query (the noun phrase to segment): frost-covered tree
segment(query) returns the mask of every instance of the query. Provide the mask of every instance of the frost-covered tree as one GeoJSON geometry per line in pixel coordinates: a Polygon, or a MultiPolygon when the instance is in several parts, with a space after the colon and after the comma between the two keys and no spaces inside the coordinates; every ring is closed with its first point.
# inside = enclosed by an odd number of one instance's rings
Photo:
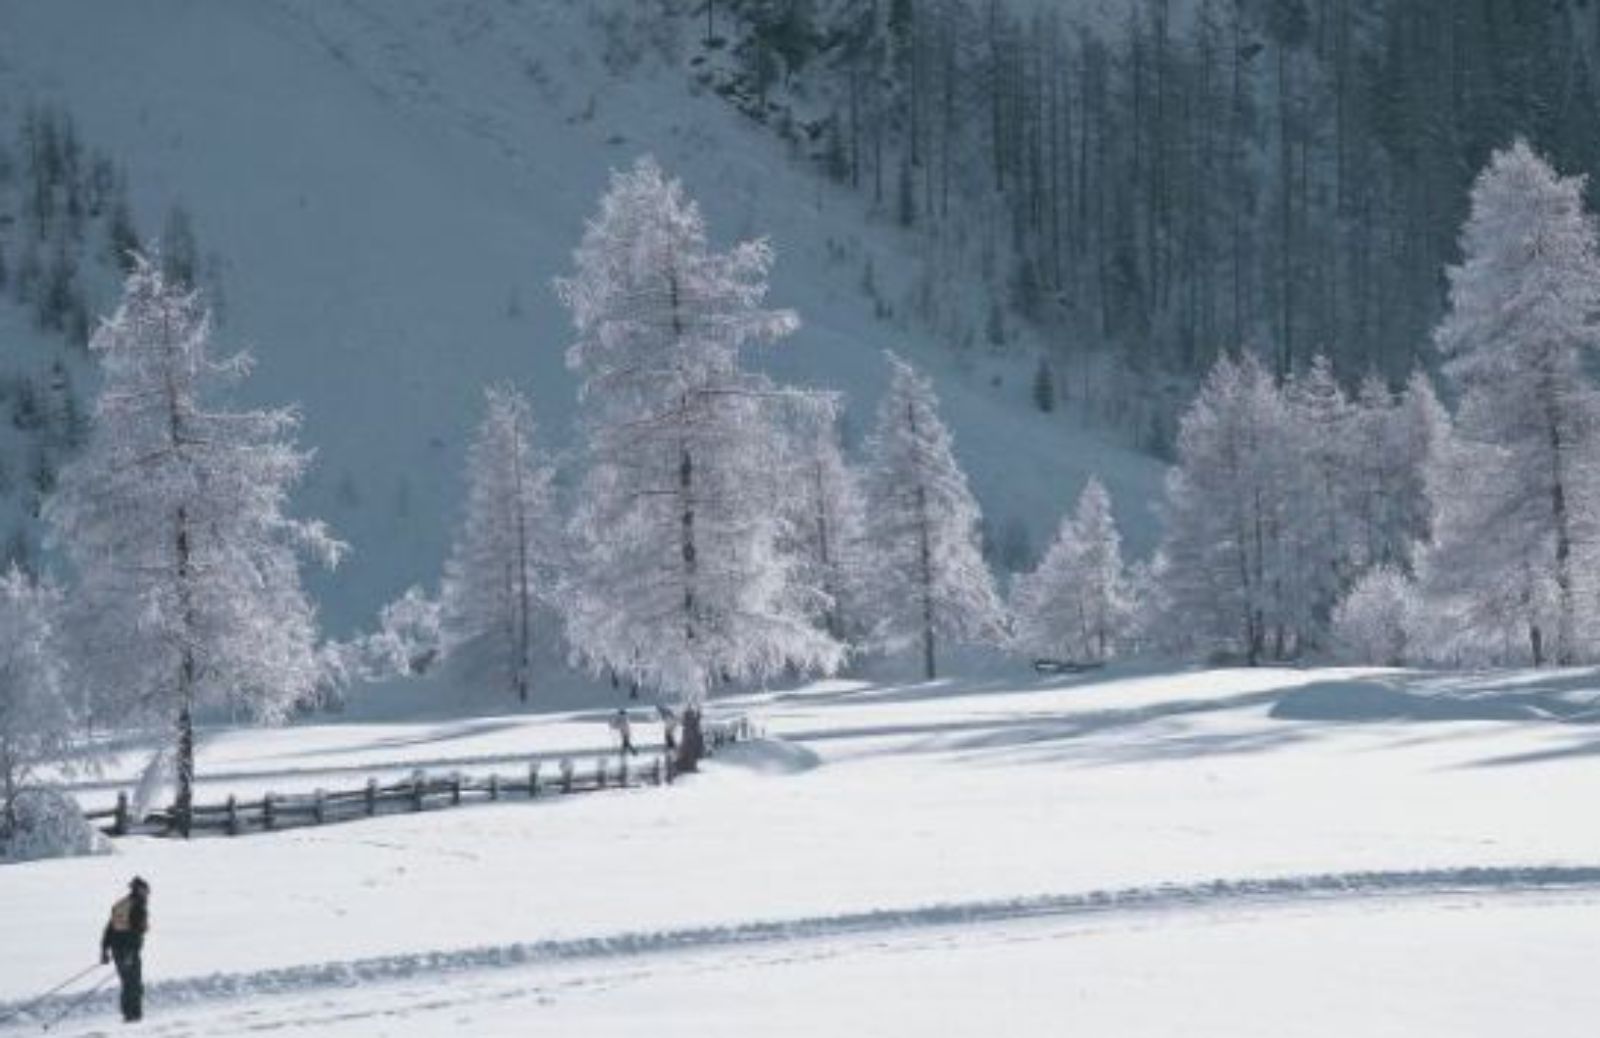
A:
{"type": "Polygon", "coordinates": [[[1291,549],[1286,527],[1292,486],[1293,455],[1289,412],[1271,374],[1250,354],[1239,360],[1220,358],[1180,423],[1177,442],[1178,462],[1167,476],[1162,576],[1167,625],[1183,632],[1196,649],[1240,657],[1253,666],[1264,658],[1284,658],[1297,649],[1293,592],[1284,560],[1291,549]]]}
{"type": "Polygon", "coordinates": [[[886,354],[891,368],[890,386],[878,409],[875,427],[866,444],[865,484],[867,505],[866,542],[872,557],[866,608],[877,624],[875,639],[886,651],[898,651],[920,642],[925,675],[931,681],[936,675],[937,643],[998,644],[1004,634],[1004,612],[980,546],[980,509],[954,456],[952,437],[938,416],[938,401],[930,381],[892,352],[886,354]]]}
{"type": "Polygon", "coordinates": [[[1335,609],[1332,620],[1332,642],[1336,654],[1346,662],[1401,666],[1412,660],[1411,640],[1420,608],[1415,583],[1397,565],[1379,564],[1362,575],[1335,609]]]}
{"type": "Polygon", "coordinates": [[[1100,662],[1115,656],[1126,636],[1132,616],[1132,594],[1120,549],[1120,538],[1111,509],[1111,498],[1097,478],[1091,478],[1080,496],[1074,514],[1063,519],[1056,536],[1036,569],[1018,579],[1012,591],[1013,646],[1034,658],[1100,662]]]}
{"type": "Polygon", "coordinates": [[[1460,395],[1453,450],[1432,483],[1439,521],[1429,594],[1514,605],[1524,622],[1528,659],[1570,665],[1595,640],[1595,561],[1600,449],[1600,399],[1583,367],[1600,345],[1600,264],[1594,220],[1584,209],[1582,177],[1560,177],[1523,141],[1493,155],[1473,186],[1470,214],[1461,234],[1462,262],[1448,270],[1450,306],[1434,337],[1460,395]]]}
{"type": "Polygon", "coordinates": [[[61,597],[55,586],[32,580],[14,564],[0,578],[0,846],[17,827],[16,801],[39,766],[61,760],[73,745],[78,719],[68,697],[65,660],[61,650],[58,627],[61,597]]]}
{"type": "Polygon", "coordinates": [[[800,567],[798,586],[807,590],[820,613],[816,619],[837,641],[854,642],[862,635],[866,623],[860,605],[862,583],[864,503],[858,473],[846,462],[839,443],[837,400],[827,399],[800,415],[791,424],[789,455],[777,499],[785,506],[787,527],[780,545],[795,556],[800,567]]]}
{"type": "Polygon", "coordinates": [[[548,610],[558,575],[560,541],[551,490],[552,469],[538,451],[531,407],[525,396],[510,386],[495,386],[485,391],[486,411],[468,455],[468,493],[465,518],[446,568],[442,589],[442,620],[447,649],[451,654],[463,649],[486,659],[521,702],[527,702],[531,685],[538,613],[548,610]]]}
{"type": "Polygon", "coordinates": [[[566,355],[569,366],[580,374],[588,466],[570,525],[573,556],[567,612],[569,638],[579,658],[598,674],[609,671],[680,697],[693,712],[712,686],[729,680],[759,680],[792,666],[831,672],[841,660],[841,645],[811,621],[815,612],[793,556],[780,550],[785,515],[775,499],[787,451],[780,418],[808,400],[740,367],[745,348],[782,339],[799,323],[791,311],[763,309],[773,251],[764,240],[744,242],[723,253],[711,249],[700,210],[648,157],[613,179],[574,256],[577,271],[556,284],[579,336],[566,355]]]}
{"type": "Polygon", "coordinates": [[[1281,606],[1286,619],[1308,644],[1318,642],[1336,604],[1360,562],[1354,503],[1358,482],[1354,449],[1359,416],[1340,386],[1326,357],[1318,354],[1307,371],[1290,381],[1283,390],[1292,463],[1285,467],[1283,539],[1284,543],[1281,606]]]}
{"type": "MultiPolygon", "coordinates": [[[[1434,392],[1432,379],[1419,369],[1410,377],[1391,417],[1388,448],[1393,454],[1398,477],[1391,506],[1391,528],[1387,537],[1394,546],[1392,550],[1414,574],[1416,567],[1415,546],[1430,543],[1434,538],[1434,509],[1428,487],[1428,474],[1438,454],[1453,436],[1452,419],[1434,392]]],[[[1390,561],[1378,556],[1374,561],[1390,561]]]]}
{"type": "Polygon", "coordinates": [[[100,706],[124,724],[154,721],[171,727],[177,783],[175,819],[179,832],[188,832],[194,774],[194,711],[205,703],[246,705],[264,723],[281,719],[317,682],[315,610],[301,588],[299,568],[302,552],[334,565],[343,547],[321,525],[285,515],[289,493],[306,468],[309,456],[292,442],[299,420],[293,409],[242,410],[227,408],[222,394],[249,374],[249,355],[215,358],[208,310],[198,293],[167,282],[158,264],[139,258],[118,307],[93,337],[91,348],[100,360],[102,380],[88,444],[64,471],[46,512],[77,576],[74,603],[83,672],[100,706]]]}

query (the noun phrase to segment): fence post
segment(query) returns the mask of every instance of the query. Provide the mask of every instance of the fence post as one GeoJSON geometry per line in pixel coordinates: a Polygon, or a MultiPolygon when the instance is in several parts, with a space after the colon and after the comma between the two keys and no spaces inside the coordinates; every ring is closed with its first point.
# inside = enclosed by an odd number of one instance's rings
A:
{"type": "Polygon", "coordinates": [[[412,800],[413,810],[419,812],[423,809],[423,803],[425,792],[425,773],[419,770],[413,772],[412,781],[412,800]]]}
{"type": "Polygon", "coordinates": [[[658,757],[654,759],[652,781],[655,786],[661,786],[663,782],[663,757],[658,757]]]}
{"type": "Polygon", "coordinates": [[[314,821],[318,825],[324,824],[326,819],[325,808],[325,795],[323,790],[319,788],[314,791],[313,806],[314,821]]]}
{"type": "Polygon", "coordinates": [[[619,786],[626,788],[629,783],[629,762],[626,756],[621,756],[619,760],[620,767],[619,786]]]}
{"type": "Polygon", "coordinates": [[[365,791],[365,806],[367,817],[374,817],[377,812],[377,793],[378,785],[376,777],[369,777],[365,791]]]}
{"type": "Polygon", "coordinates": [[[537,761],[532,761],[529,766],[529,792],[530,798],[534,798],[538,796],[539,790],[539,777],[540,763],[537,761]]]}
{"type": "Polygon", "coordinates": [[[273,793],[269,792],[264,795],[262,817],[264,830],[272,830],[275,825],[275,798],[273,793]]]}
{"type": "Polygon", "coordinates": [[[118,791],[113,827],[113,835],[120,836],[126,835],[129,829],[129,811],[128,796],[126,791],[118,791]]]}
{"type": "Polygon", "coordinates": [[[562,785],[564,793],[571,793],[573,788],[573,776],[574,768],[571,759],[563,758],[560,763],[560,768],[562,776],[562,785]]]}
{"type": "Polygon", "coordinates": [[[599,757],[596,763],[596,783],[598,789],[604,789],[606,785],[606,757],[599,757]]]}
{"type": "Polygon", "coordinates": [[[492,773],[489,778],[488,783],[488,795],[491,802],[500,800],[499,782],[498,775],[492,773]]]}
{"type": "Polygon", "coordinates": [[[460,771],[455,771],[451,777],[451,802],[452,806],[460,806],[462,793],[462,777],[460,771]]]}
{"type": "Polygon", "coordinates": [[[676,756],[670,752],[664,755],[665,767],[665,780],[667,784],[674,784],[677,772],[676,756]]]}
{"type": "Polygon", "coordinates": [[[227,814],[227,835],[232,836],[237,835],[239,830],[239,819],[236,796],[231,794],[227,798],[226,806],[227,814]]]}

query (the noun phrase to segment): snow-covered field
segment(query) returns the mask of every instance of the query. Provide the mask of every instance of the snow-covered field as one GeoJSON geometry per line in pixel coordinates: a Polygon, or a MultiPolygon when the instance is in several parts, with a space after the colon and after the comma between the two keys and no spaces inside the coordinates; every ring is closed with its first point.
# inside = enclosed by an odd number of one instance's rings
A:
{"type": "MultiPolygon", "coordinates": [[[[1054,1034],[1076,1025],[1096,1034],[1586,1034],[1600,999],[1586,979],[1600,922],[1600,837],[1587,818],[1600,731],[1546,720],[1345,723],[1272,719],[1270,708],[1289,689],[1386,681],[1429,690],[1429,679],[1329,671],[1129,671],[1063,681],[1019,676],[926,685],[824,684],[721,703],[764,724],[769,738],[727,751],[699,776],[674,787],[468,808],[236,839],[122,841],[114,857],[7,867],[0,875],[0,1002],[15,1002],[89,963],[107,904],[134,871],[153,882],[149,1027],[168,1034],[226,1034],[285,1024],[315,1034],[561,1033],[978,1033],[1054,1034]]],[[[278,786],[323,770],[604,747],[598,715],[565,714],[452,722],[312,727],[212,738],[200,762],[216,788],[278,786]]],[[[99,1002],[64,1033],[91,1033],[110,1010],[99,1002]]],[[[1596,677],[1565,675],[1564,694],[1581,695],[1596,677]]]]}

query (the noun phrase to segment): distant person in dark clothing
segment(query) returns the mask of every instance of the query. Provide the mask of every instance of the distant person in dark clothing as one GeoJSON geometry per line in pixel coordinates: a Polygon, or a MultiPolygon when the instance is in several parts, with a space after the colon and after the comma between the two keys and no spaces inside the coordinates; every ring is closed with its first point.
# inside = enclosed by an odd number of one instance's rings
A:
{"type": "Polygon", "coordinates": [[[677,746],[677,739],[678,717],[671,709],[659,703],[656,708],[663,727],[664,742],[666,751],[670,754],[675,753],[677,746]]]}
{"type": "Polygon", "coordinates": [[[103,933],[101,949],[101,963],[114,962],[121,986],[121,1010],[125,1022],[136,1022],[142,1018],[142,949],[144,937],[149,927],[148,899],[150,887],[144,880],[136,876],[130,881],[128,894],[113,905],[109,921],[103,933]]]}
{"type": "Polygon", "coordinates": [[[631,738],[631,721],[626,710],[619,708],[611,722],[611,726],[618,734],[621,745],[621,751],[631,755],[637,754],[631,738]]]}

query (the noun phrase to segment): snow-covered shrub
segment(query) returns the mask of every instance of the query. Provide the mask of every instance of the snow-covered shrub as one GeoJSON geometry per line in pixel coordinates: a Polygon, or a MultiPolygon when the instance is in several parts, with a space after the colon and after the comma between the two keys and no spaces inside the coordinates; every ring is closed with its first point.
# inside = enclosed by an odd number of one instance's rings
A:
{"type": "Polygon", "coordinates": [[[1415,658],[1411,642],[1419,609],[1416,587],[1410,578],[1395,566],[1379,565],[1366,572],[1335,609],[1332,619],[1333,644],[1338,655],[1348,662],[1401,666],[1415,658]]]}
{"type": "Polygon", "coordinates": [[[16,862],[109,853],[111,848],[106,838],[85,819],[77,802],[61,789],[50,787],[31,787],[18,793],[12,802],[11,823],[0,818],[0,861],[16,862]]]}

